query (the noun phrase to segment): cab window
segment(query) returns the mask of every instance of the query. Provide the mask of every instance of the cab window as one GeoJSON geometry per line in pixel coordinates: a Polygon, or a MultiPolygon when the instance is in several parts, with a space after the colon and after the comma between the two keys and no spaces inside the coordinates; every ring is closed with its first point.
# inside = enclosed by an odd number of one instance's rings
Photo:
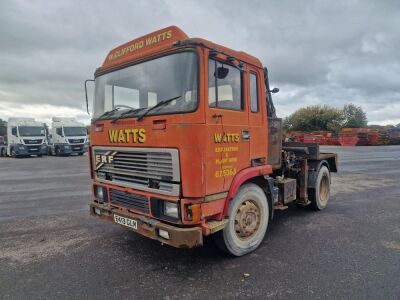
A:
{"type": "Polygon", "coordinates": [[[214,107],[226,109],[237,110],[243,110],[242,95],[242,88],[241,71],[234,67],[223,63],[213,59],[209,59],[209,81],[208,79],[209,86],[208,99],[210,107],[214,107]]]}
{"type": "Polygon", "coordinates": [[[250,106],[251,112],[258,112],[258,94],[257,75],[254,73],[250,73],[250,106]]]}
{"type": "Polygon", "coordinates": [[[61,127],[57,128],[56,127],[56,131],[57,135],[62,136],[63,136],[62,129],[61,127]]]}
{"type": "Polygon", "coordinates": [[[16,127],[12,127],[11,132],[12,135],[14,136],[18,136],[17,133],[17,128],[16,127]]]}

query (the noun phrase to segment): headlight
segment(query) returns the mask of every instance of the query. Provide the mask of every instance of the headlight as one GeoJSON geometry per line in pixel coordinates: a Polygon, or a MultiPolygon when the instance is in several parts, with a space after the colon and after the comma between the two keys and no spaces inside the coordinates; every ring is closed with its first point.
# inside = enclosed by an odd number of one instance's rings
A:
{"type": "Polygon", "coordinates": [[[105,188],[101,186],[95,186],[95,196],[98,201],[103,203],[107,201],[107,193],[106,188],[105,188]]]}
{"type": "Polygon", "coordinates": [[[25,149],[24,146],[19,146],[18,149],[20,150],[24,150],[25,149]]]}
{"type": "Polygon", "coordinates": [[[65,145],[64,148],[66,149],[70,149],[70,146],[69,145],[65,145]]]}
{"type": "Polygon", "coordinates": [[[173,202],[164,201],[164,209],[163,213],[164,215],[175,219],[179,219],[179,212],[177,203],[173,202]]]}

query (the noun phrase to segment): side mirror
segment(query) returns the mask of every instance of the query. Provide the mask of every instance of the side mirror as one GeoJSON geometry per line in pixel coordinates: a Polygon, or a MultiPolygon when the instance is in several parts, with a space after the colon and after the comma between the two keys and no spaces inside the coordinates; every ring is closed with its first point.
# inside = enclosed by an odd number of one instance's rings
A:
{"type": "Polygon", "coordinates": [[[278,93],[279,92],[279,88],[273,88],[270,92],[273,94],[278,93]]]}
{"type": "MultiPolygon", "coordinates": [[[[89,80],[85,80],[84,85],[85,85],[85,89],[86,103],[86,107],[88,115],[90,116],[89,107],[88,94],[88,90],[87,83],[89,82],[93,82],[94,84],[95,80],[91,79],[87,79],[89,80]]],[[[94,94],[93,89],[92,91],[92,97],[94,94]]],[[[92,86],[93,88],[95,87],[93,86],[92,86]]]]}
{"type": "Polygon", "coordinates": [[[217,67],[216,74],[215,74],[218,79],[225,79],[229,72],[229,69],[228,68],[224,68],[222,65],[221,67],[217,67]]]}

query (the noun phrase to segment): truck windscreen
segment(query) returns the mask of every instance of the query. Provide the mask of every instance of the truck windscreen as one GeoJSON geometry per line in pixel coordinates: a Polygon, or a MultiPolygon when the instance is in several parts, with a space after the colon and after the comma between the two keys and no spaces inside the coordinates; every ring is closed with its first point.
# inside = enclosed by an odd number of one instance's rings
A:
{"type": "Polygon", "coordinates": [[[64,126],[63,128],[65,136],[85,136],[87,135],[87,131],[85,127],[66,127],[64,126]]]}
{"type": "Polygon", "coordinates": [[[94,110],[94,119],[107,111],[113,110],[116,107],[122,108],[122,112],[127,109],[146,109],[155,106],[158,102],[175,97],[180,96],[179,98],[165,105],[160,106],[152,110],[148,115],[153,115],[188,112],[193,111],[197,108],[198,63],[197,54],[192,51],[188,51],[168,55],[144,62],[102,75],[96,78],[96,84],[94,110]]]}
{"type": "Polygon", "coordinates": [[[20,126],[18,127],[19,135],[23,137],[36,136],[45,136],[45,129],[42,127],[23,126],[20,126]]]}

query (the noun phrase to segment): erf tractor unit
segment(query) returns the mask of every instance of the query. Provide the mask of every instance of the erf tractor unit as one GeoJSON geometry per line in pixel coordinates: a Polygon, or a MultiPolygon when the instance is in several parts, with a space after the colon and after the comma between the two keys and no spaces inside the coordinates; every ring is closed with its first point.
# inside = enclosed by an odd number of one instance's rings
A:
{"type": "Polygon", "coordinates": [[[241,256],[257,248],[262,241],[276,209],[285,209],[290,203],[322,210],[327,206],[330,193],[331,172],[337,171],[335,154],[321,153],[317,144],[282,143],[281,119],[276,117],[271,95],[279,89],[270,90],[267,71],[258,59],[246,53],[232,50],[203,39],[191,39],[177,27],[172,26],[134,40],[112,50],[95,73],[95,90],[94,111],[91,128],[90,157],[94,196],[90,206],[91,214],[108,220],[145,236],[176,247],[189,248],[202,245],[204,236],[213,234],[218,245],[224,250],[236,256],[241,256]]]}
{"type": "Polygon", "coordinates": [[[25,157],[35,155],[40,157],[47,154],[47,137],[46,130],[44,124],[36,121],[32,118],[9,118],[7,126],[7,144],[6,151],[8,156],[17,157],[25,157]]]}
{"type": "Polygon", "coordinates": [[[63,155],[68,156],[74,154],[82,155],[88,150],[87,139],[87,130],[84,124],[81,123],[72,118],[67,118],[53,117],[52,119],[51,134],[49,146],[49,153],[58,156],[63,155]]]}

